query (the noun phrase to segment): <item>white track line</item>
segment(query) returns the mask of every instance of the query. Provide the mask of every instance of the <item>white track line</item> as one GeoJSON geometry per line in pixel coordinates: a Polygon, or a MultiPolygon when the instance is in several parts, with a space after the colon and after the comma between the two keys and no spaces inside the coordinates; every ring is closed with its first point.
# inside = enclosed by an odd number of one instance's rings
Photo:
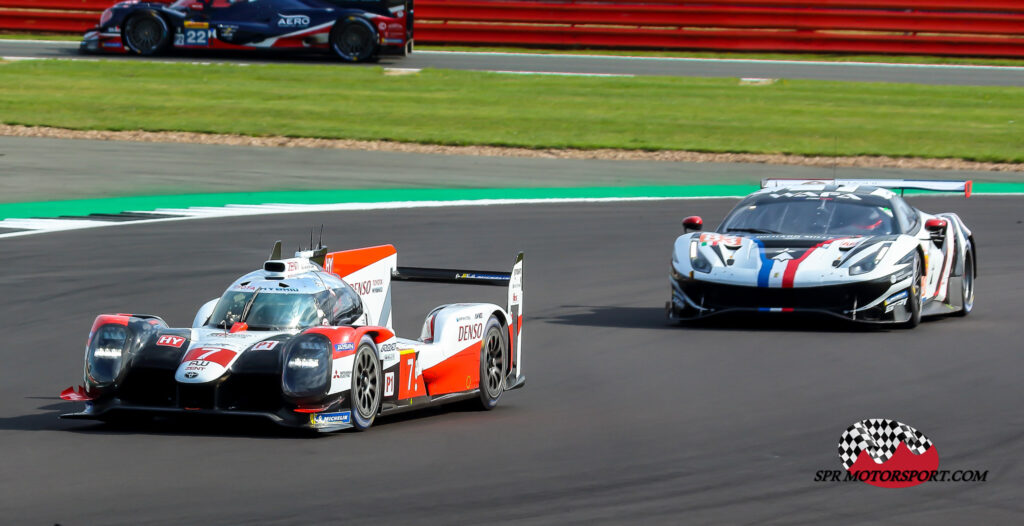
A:
{"type": "Polygon", "coordinates": [[[270,203],[261,205],[227,205],[222,207],[164,208],[148,211],[125,211],[132,213],[148,213],[178,215],[183,217],[148,219],[133,221],[101,221],[82,219],[8,219],[0,221],[0,228],[11,229],[24,229],[23,231],[0,234],[0,239],[62,231],[177,221],[235,217],[320,212],[358,211],[400,209],[533,204],[593,203],[606,203],[619,202],[742,198],[738,196],[685,197],[635,197],[524,199],[490,199],[447,201],[408,201],[365,203],[342,203],[311,205],[270,203]]]}
{"type": "MultiPolygon", "coordinates": [[[[494,52],[445,51],[437,50],[417,50],[414,54],[431,55],[499,56],[529,57],[540,58],[546,57],[565,58],[580,58],[606,60],[663,61],[701,63],[727,63],[824,66],[906,68],[930,69],[1018,71],[1024,72],[1024,66],[973,65],[967,64],[937,64],[837,61],[766,59],[703,58],[689,57],[665,57],[618,55],[601,55],[554,53],[494,52]]],[[[79,41],[0,39],[0,43],[21,43],[78,46],[79,41]]]]}
{"type": "MultiPolygon", "coordinates": [[[[125,211],[131,213],[148,213],[178,215],[182,217],[163,218],[129,221],[100,221],[84,219],[8,219],[0,221],[0,228],[19,229],[23,231],[0,234],[0,239],[63,231],[111,227],[141,224],[221,218],[321,212],[332,212],[454,207],[547,204],[598,203],[683,200],[738,199],[745,197],[741,195],[724,196],[631,197],[489,199],[446,201],[407,201],[364,203],[338,203],[317,205],[277,203],[237,205],[231,204],[220,207],[164,208],[148,211],[125,211]]],[[[1024,193],[972,193],[974,197],[991,196],[1024,196],[1024,193]]],[[[944,197],[937,194],[914,194],[915,197],[929,196],[934,197],[944,197]]]]}

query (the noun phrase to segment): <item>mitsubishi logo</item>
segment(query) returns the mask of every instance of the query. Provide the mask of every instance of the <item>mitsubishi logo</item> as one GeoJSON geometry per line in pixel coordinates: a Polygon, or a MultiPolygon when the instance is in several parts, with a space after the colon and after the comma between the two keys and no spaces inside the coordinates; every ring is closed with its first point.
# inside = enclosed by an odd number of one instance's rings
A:
{"type": "Polygon", "coordinates": [[[775,255],[772,259],[779,261],[784,261],[793,259],[793,256],[791,254],[791,249],[787,248],[786,249],[782,249],[779,253],[775,255]]]}

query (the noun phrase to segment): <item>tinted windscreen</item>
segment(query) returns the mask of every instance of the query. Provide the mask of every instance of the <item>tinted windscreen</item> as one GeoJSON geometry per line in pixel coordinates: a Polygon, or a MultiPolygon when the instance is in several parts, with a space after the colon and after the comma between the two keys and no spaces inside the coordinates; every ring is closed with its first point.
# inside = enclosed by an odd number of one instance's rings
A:
{"type": "Polygon", "coordinates": [[[228,328],[234,323],[241,321],[246,322],[250,329],[276,330],[320,325],[322,315],[314,296],[309,294],[264,293],[228,291],[222,297],[210,319],[210,325],[228,328]]]}
{"type": "Polygon", "coordinates": [[[830,198],[780,197],[743,203],[732,212],[723,223],[722,232],[739,233],[814,235],[884,235],[897,233],[892,209],[863,201],[830,198]]]}

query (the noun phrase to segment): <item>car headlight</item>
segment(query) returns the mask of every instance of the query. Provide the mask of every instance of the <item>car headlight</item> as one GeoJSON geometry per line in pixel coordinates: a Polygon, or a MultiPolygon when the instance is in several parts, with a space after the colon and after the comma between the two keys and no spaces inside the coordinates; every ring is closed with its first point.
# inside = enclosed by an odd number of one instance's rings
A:
{"type": "Polygon", "coordinates": [[[854,264],[849,267],[849,275],[859,275],[873,271],[884,257],[888,250],[890,243],[881,243],[878,248],[868,250],[866,254],[854,264]]]}
{"type": "Polygon", "coordinates": [[[86,376],[89,382],[96,387],[104,387],[113,384],[119,375],[123,361],[123,357],[129,338],[129,331],[125,326],[108,324],[98,328],[94,333],[87,349],[86,376]]]}
{"type": "Polygon", "coordinates": [[[690,248],[689,253],[691,265],[694,270],[704,273],[710,273],[712,266],[711,262],[707,259],[699,249],[697,239],[690,242],[690,248]]]}
{"type": "Polygon", "coordinates": [[[294,399],[308,399],[319,398],[326,394],[330,381],[330,372],[332,364],[331,342],[324,336],[317,334],[299,335],[287,348],[284,358],[284,365],[282,375],[282,388],[285,395],[294,399]]]}

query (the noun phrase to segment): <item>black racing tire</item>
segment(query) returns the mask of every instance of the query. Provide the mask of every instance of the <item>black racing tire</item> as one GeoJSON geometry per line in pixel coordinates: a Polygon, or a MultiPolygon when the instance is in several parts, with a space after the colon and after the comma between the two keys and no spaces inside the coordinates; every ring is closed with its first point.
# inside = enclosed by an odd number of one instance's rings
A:
{"type": "Polygon", "coordinates": [[[922,308],[921,296],[922,292],[921,287],[921,281],[922,275],[920,254],[916,252],[913,260],[914,270],[911,286],[907,289],[908,297],[907,301],[911,311],[911,316],[909,320],[901,324],[900,327],[906,329],[913,329],[919,325],[921,318],[921,306],[922,308]]]}
{"type": "Polygon", "coordinates": [[[485,325],[480,353],[480,370],[478,407],[483,410],[491,410],[496,406],[504,390],[505,382],[509,364],[509,348],[507,331],[496,317],[492,316],[485,325]]]}
{"type": "Polygon", "coordinates": [[[330,48],[340,59],[351,62],[367,62],[376,59],[379,49],[379,43],[377,39],[377,33],[366,19],[354,18],[342,22],[336,23],[330,34],[330,48]]]}
{"type": "Polygon", "coordinates": [[[130,17],[125,23],[123,34],[125,48],[139,55],[150,56],[157,54],[165,50],[170,43],[171,37],[170,29],[167,23],[160,15],[153,11],[144,11],[130,17]]]}
{"type": "Polygon", "coordinates": [[[350,398],[351,421],[356,430],[363,431],[371,426],[380,410],[382,397],[382,378],[381,365],[377,355],[377,349],[373,340],[368,336],[364,336],[357,349],[353,364],[350,398]]]}
{"type": "Polygon", "coordinates": [[[973,256],[973,252],[969,246],[965,253],[965,260],[964,269],[961,282],[962,284],[960,292],[961,294],[962,308],[954,313],[954,316],[963,317],[967,316],[973,309],[975,294],[975,272],[973,256]]]}

